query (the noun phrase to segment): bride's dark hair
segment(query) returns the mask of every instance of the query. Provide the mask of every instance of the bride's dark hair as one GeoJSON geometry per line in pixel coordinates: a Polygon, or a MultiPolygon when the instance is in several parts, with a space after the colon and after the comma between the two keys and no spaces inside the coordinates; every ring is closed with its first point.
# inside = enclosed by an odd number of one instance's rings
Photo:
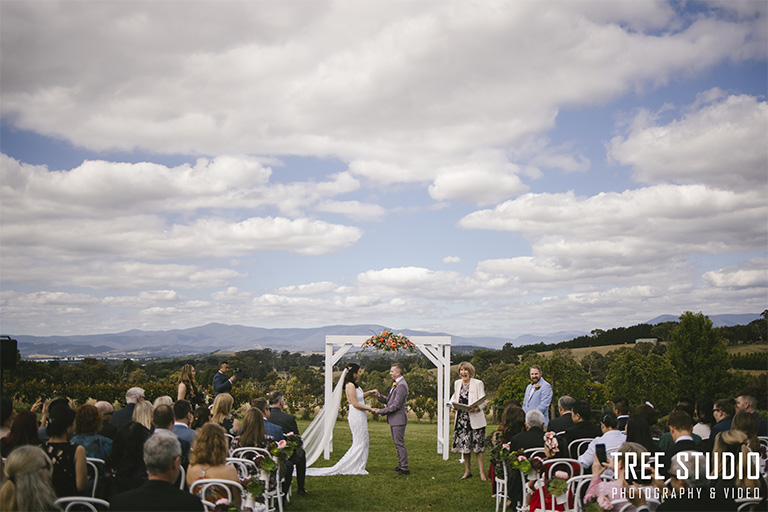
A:
{"type": "Polygon", "coordinates": [[[349,363],[346,365],[347,373],[344,383],[344,386],[346,386],[346,383],[351,382],[357,387],[360,385],[356,381],[354,375],[359,371],[360,367],[357,363],[349,363]]]}

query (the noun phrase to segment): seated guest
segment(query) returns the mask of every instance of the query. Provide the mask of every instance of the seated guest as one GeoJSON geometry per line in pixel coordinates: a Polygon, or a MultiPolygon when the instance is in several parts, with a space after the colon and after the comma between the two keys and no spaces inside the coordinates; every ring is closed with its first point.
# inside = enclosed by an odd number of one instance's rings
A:
{"type": "Polygon", "coordinates": [[[768,461],[768,451],[765,446],[761,444],[757,434],[759,426],[756,415],[744,411],[740,411],[735,414],[732,422],[731,429],[743,432],[747,437],[747,443],[750,451],[759,453],[760,469],[759,467],[760,474],[765,474],[768,461]]]}
{"type": "Polygon", "coordinates": [[[59,405],[65,405],[69,407],[69,400],[64,397],[57,397],[48,402],[43,404],[40,425],[41,425],[38,431],[38,436],[42,442],[46,442],[49,438],[46,430],[48,423],[49,415],[49,411],[59,405]]]}
{"type": "MultiPolygon", "coordinates": [[[[636,460],[640,460],[646,448],[636,443],[622,443],[617,449],[619,456],[615,458],[609,456],[606,463],[601,463],[596,454],[593,454],[593,460],[591,465],[592,479],[585,495],[585,499],[606,497],[612,504],[614,510],[620,510],[624,512],[634,512],[639,509],[632,504],[626,505],[627,499],[622,496],[622,490],[627,488],[631,484],[636,482],[627,481],[624,463],[630,453],[636,460]],[[602,482],[601,475],[609,472],[615,475],[615,480],[602,482]]],[[[649,495],[653,495],[652,478],[640,479],[636,481],[640,488],[647,488],[649,495]]],[[[648,502],[648,511],[653,512],[656,508],[659,502],[648,502]]]]}
{"type": "Polygon", "coordinates": [[[146,401],[139,401],[135,406],[132,417],[132,421],[137,422],[141,424],[145,427],[151,431],[153,427],[152,424],[152,416],[154,407],[150,402],[146,401]]]}
{"type": "MultiPolygon", "coordinates": [[[[674,441],[671,432],[665,432],[659,440],[658,444],[661,451],[667,451],[674,445],[674,441]]],[[[693,418],[694,412],[694,408],[686,404],[680,404],[673,410],[685,412],[689,417],[693,418]]],[[[691,433],[692,440],[703,449],[707,448],[706,444],[703,441],[697,434],[691,433]]]]}
{"type": "Polygon", "coordinates": [[[0,438],[4,437],[9,433],[16,414],[16,411],[14,407],[13,402],[9,397],[2,397],[0,400],[0,438]]]}
{"type": "Polygon", "coordinates": [[[558,400],[558,406],[559,416],[551,420],[547,426],[547,430],[560,433],[573,426],[572,412],[575,401],[572,397],[565,395],[558,400]]]}
{"type": "Polygon", "coordinates": [[[578,401],[574,403],[572,415],[574,425],[568,428],[563,435],[559,437],[559,444],[560,452],[559,457],[570,458],[578,458],[579,454],[575,453],[575,446],[574,453],[569,453],[569,444],[576,439],[592,439],[602,434],[601,428],[590,421],[591,411],[589,404],[584,401],[578,401]]]}
{"type": "Polygon", "coordinates": [[[9,434],[0,440],[0,452],[3,457],[8,457],[11,451],[18,447],[28,445],[39,446],[40,442],[38,434],[37,419],[37,415],[30,411],[22,411],[17,413],[9,434]]]}
{"type": "Polygon", "coordinates": [[[252,408],[257,408],[262,414],[265,427],[265,435],[270,437],[276,441],[284,440],[283,428],[269,421],[272,412],[269,406],[266,398],[260,397],[252,400],[251,404],[252,408]]]}
{"type": "Polygon", "coordinates": [[[659,439],[664,432],[656,426],[658,419],[658,415],[656,409],[651,403],[646,401],[645,403],[638,405],[635,409],[634,414],[639,414],[645,419],[649,427],[651,436],[652,438],[659,439]]]}
{"type": "Polygon", "coordinates": [[[637,414],[633,414],[629,416],[626,425],[626,442],[633,442],[641,445],[645,447],[647,452],[654,453],[659,451],[659,447],[652,437],[650,428],[644,416],[637,414]]]}
{"type": "Polygon", "coordinates": [[[526,449],[540,447],[544,447],[544,432],[543,428],[545,419],[543,413],[537,409],[531,409],[526,413],[525,420],[526,430],[512,437],[510,441],[511,450],[526,449]]]}
{"type": "MultiPolygon", "coordinates": [[[[616,415],[612,412],[608,411],[603,414],[600,424],[602,435],[595,438],[590,442],[586,450],[578,459],[579,463],[585,468],[591,467],[596,451],[596,444],[604,444],[606,447],[606,452],[609,458],[611,453],[619,448],[626,440],[626,435],[618,429],[618,423],[616,415]]],[[[611,476],[610,472],[605,474],[611,476]]]]}
{"type": "Polygon", "coordinates": [[[127,406],[113,413],[111,424],[118,429],[132,421],[134,409],[137,403],[145,400],[143,388],[138,387],[132,387],[127,391],[125,395],[127,406]]]}
{"type": "Polygon", "coordinates": [[[7,511],[48,511],[59,510],[54,503],[57,498],[55,491],[52,485],[52,465],[50,459],[39,446],[26,445],[18,447],[10,453],[4,466],[4,471],[8,478],[4,483],[0,492],[0,510],[7,511]]]}
{"type": "Polygon", "coordinates": [[[58,497],[76,496],[85,492],[88,488],[86,453],[84,447],[68,442],[75,429],[75,412],[68,405],[58,404],[50,410],[48,424],[46,429],[49,439],[42,447],[53,464],[53,485],[58,497]]]}
{"type": "Polygon", "coordinates": [[[143,458],[148,474],[148,480],[139,488],[114,496],[110,509],[120,511],[155,511],[159,512],[176,511],[200,511],[204,510],[203,504],[197,496],[181,490],[175,484],[180,474],[181,447],[178,438],[168,431],[164,430],[153,434],[144,444],[143,458]]]}
{"type": "MultiPolygon", "coordinates": [[[[750,471],[733,471],[728,468],[728,464],[712,465],[717,475],[717,479],[711,482],[711,486],[715,491],[716,499],[723,498],[733,500],[737,495],[760,496],[764,502],[768,491],[764,478],[754,479],[748,478],[750,471]]],[[[724,460],[723,455],[728,452],[733,455],[736,461],[743,460],[748,460],[749,448],[747,444],[748,438],[743,432],[735,430],[728,430],[717,435],[714,441],[712,456],[720,460],[724,460]]]]}
{"type": "Polygon", "coordinates": [[[181,452],[181,463],[185,469],[188,465],[188,459],[191,448],[191,443],[185,440],[179,439],[177,435],[172,431],[174,424],[174,416],[173,409],[168,405],[160,405],[154,409],[153,416],[154,433],[163,432],[167,432],[180,440],[181,452]]]}
{"type": "Polygon", "coordinates": [[[179,438],[192,444],[198,432],[189,428],[189,426],[193,416],[190,402],[186,400],[178,400],[173,406],[173,412],[175,421],[172,430],[179,438]]]}
{"type": "Polygon", "coordinates": [[[189,427],[194,430],[198,429],[204,424],[210,421],[210,410],[206,407],[198,407],[194,410],[193,419],[189,427]]]}
{"type": "MultiPolygon", "coordinates": [[[[493,446],[509,442],[513,436],[523,431],[525,427],[525,413],[519,405],[514,404],[510,404],[505,407],[501,417],[501,423],[496,431],[492,434],[491,441],[493,446]]],[[[496,487],[495,478],[497,473],[495,464],[490,464],[489,469],[488,476],[491,482],[492,490],[492,494],[496,494],[496,487]]],[[[503,473],[500,467],[500,477],[503,473]]]]}
{"type": "MultiPolygon", "coordinates": [[[[225,435],[224,428],[214,422],[209,422],[200,428],[193,444],[190,459],[190,464],[186,476],[187,483],[190,487],[195,481],[207,478],[229,480],[240,483],[236,467],[226,464],[229,451],[229,447],[225,435]]],[[[232,488],[233,502],[236,506],[241,501],[238,488],[232,488]]],[[[205,496],[206,500],[214,502],[223,496],[205,496]]]]}
{"type": "Polygon", "coordinates": [[[713,408],[713,415],[716,421],[716,423],[711,428],[709,441],[711,447],[714,443],[715,439],[718,434],[731,429],[732,420],[736,411],[735,404],[735,400],[731,399],[720,399],[715,402],[713,408]]]}
{"type": "Polygon", "coordinates": [[[102,417],[102,430],[98,433],[113,440],[118,430],[110,423],[113,415],[113,408],[112,404],[106,401],[97,401],[94,405],[99,411],[102,417]]]}
{"type": "Polygon", "coordinates": [[[72,437],[71,442],[84,447],[87,457],[98,458],[106,461],[110,458],[112,447],[112,440],[97,433],[101,430],[102,424],[102,417],[100,412],[94,405],[88,404],[79,406],[76,412],[76,435],[72,437]]]}
{"type": "Polygon", "coordinates": [[[716,422],[713,415],[713,401],[709,398],[703,398],[696,401],[695,414],[699,421],[693,427],[692,433],[698,435],[703,440],[709,440],[711,428],[716,422]]]}
{"type": "Polygon", "coordinates": [[[665,451],[664,466],[667,470],[671,467],[671,461],[676,454],[684,451],[693,452],[701,452],[701,446],[695,442],[692,436],[692,419],[683,409],[675,409],[670,414],[668,420],[668,425],[674,444],[665,451]]]}
{"type": "Polygon", "coordinates": [[[112,467],[108,494],[111,496],[140,487],[147,478],[147,474],[143,459],[143,446],[151,434],[150,430],[136,422],[131,422],[119,429],[113,444],[112,461],[112,467]]]}
{"type": "Polygon", "coordinates": [[[736,399],[736,410],[751,413],[758,421],[758,427],[757,436],[768,436],[768,423],[756,413],[757,403],[757,399],[753,396],[745,394],[741,394],[736,399]]]}
{"type": "Polygon", "coordinates": [[[692,511],[711,512],[736,511],[736,504],[716,495],[714,499],[710,498],[709,483],[706,477],[705,461],[703,457],[694,455],[694,452],[687,452],[681,451],[672,459],[668,468],[669,480],[669,490],[674,491],[674,495],[667,498],[656,508],[657,512],[688,512],[692,511]],[[688,475],[684,480],[678,477],[688,475]]]}
{"type": "Polygon", "coordinates": [[[155,399],[155,400],[152,405],[153,406],[153,410],[159,406],[160,405],[166,405],[170,406],[174,403],[172,398],[171,397],[167,395],[163,395],[155,399]]]}
{"type": "Polygon", "coordinates": [[[241,428],[240,421],[236,418],[232,417],[232,412],[234,404],[234,398],[228,393],[220,393],[215,397],[212,409],[212,422],[220,425],[224,428],[226,433],[234,436],[239,435],[241,428]]]}
{"type": "Polygon", "coordinates": [[[246,447],[260,447],[262,448],[266,446],[265,425],[264,418],[259,408],[251,407],[245,414],[242,424],[242,434],[233,439],[231,449],[246,447]]]}
{"type": "Polygon", "coordinates": [[[618,426],[618,431],[625,431],[627,421],[629,416],[629,401],[627,397],[619,395],[613,398],[613,411],[617,418],[618,426]]]}

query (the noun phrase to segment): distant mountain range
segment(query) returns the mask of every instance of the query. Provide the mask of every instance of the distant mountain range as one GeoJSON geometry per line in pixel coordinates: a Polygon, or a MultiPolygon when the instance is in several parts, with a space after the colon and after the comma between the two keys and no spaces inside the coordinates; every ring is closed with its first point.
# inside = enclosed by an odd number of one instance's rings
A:
{"type": "MultiPolygon", "coordinates": [[[[180,357],[194,354],[268,348],[279,351],[287,350],[293,352],[315,352],[324,351],[325,335],[370,335],[383,331],[384,326],[371,324],[357,325],[337,325],[314,328],[281,328],[271,329],[214,323],[198,327],[163,331],[144,331],[136,329],[120,333],[66,336],[44,336],[12,335],[19,342],[18,347],[24,359],[80,357],[116,358],[180,357]]],[[[497,337],[465,337],[448,334],[404,329],[396,331],[408,336],[448,335],[452,337],[452,350],[456,352],[467,352],[480,348],[498,349],[510,342],[515,346],[539,343],[555,343],[569,340],[588,333],[580,331],[562,331],[546,335],[522,335],[513,339],[497,337]]],[[[760,314],[735,314],[731,315],[714,315],[710,317],[716,327],[746,324],[758,318],[760,314]]],[[[678,316],[662,315],[645,323],[653,324],[677,320],[678,316]]]]}

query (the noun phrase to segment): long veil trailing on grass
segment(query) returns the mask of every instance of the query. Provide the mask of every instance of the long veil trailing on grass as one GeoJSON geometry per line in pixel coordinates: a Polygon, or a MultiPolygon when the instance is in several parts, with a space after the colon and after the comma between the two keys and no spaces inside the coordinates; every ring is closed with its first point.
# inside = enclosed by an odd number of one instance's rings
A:
{"type": "Polygon", "coordinates": [[[348,371],[345,367],[332,393],[330,403],[325,404],[307,428],[302,436],[303,444],[306,456],[306,466],[309,467],[317,460],[324,449],[332,440],[334,426],[339,412],[344,385],[344,381],[348,371]],[[331,428],[326,428],[326,418],[329,414],[332,418],[329,423],[331,428]]]}

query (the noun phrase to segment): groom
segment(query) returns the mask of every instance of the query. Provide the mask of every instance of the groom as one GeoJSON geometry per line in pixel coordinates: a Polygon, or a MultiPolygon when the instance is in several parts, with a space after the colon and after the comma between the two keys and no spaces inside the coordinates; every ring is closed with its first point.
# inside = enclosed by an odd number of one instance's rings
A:
{"type": "Polygon", "coordinates": [[[407,415],[405,407],[408,391],[408,387],[403,375],[404,369],[401,363],[394,363],[390,370],[390,376],[395,380],[387,398],[376,391],[377,399],[382,403],[388,404],[384,409],[375,409],[374,412],[380,415],[387,415],[387,420],[390,426],[393,440],[397,450],[398,458],[398,463],[396,471],[399,475],[409,475],[407,452],[404,441],[404,435],[407,422],[407,415]]]}

